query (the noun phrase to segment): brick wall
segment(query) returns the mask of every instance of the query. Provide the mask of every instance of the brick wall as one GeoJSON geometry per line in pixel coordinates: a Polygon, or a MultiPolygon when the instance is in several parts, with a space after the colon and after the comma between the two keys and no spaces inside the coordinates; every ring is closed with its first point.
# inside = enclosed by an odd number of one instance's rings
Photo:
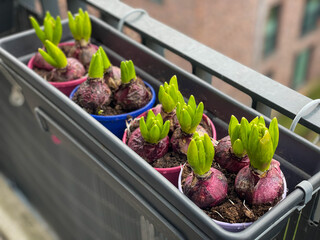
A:
{"type": "MultiPolygon", "coordinates": [[[[221,0],[203,0],[199,1],[189,0],[163,0],[158,3],[154,0],[124,0],[122,1],[133,7],[142,8],[148,11],[149,15],[206,45],[239,62],[264,74],[272,73],[272,78],[287,86],[291,86],[294,68],[295,57],[299,52],[308,47],[313,46],[312,60],[310,64],[308,77],[313,80],[320,75],[320,68],[317,66],[320,59],[320,27],[316,30],[303,37],[299,36],[304,12],[305,0],[291,1],[293,0],[251,0],[243,1],[221,0]],[[275,52],[266,58],[262,55],[264,34],[264,29],[270,8],[278,3],[281,7],[277,45],[275,52]]],[[[229,94],[233,90],[220,81],[214,79],[212,84],[229,94]]],[[[180,60],[174,59],[179,62],[180,60]]]]}

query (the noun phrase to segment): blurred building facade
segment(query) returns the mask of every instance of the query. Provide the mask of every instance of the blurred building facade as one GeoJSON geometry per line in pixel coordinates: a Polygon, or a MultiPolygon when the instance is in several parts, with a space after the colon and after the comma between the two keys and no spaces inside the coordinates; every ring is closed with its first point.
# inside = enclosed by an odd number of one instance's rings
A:
{"type": "MultiPolygon", "coordinates": [[[[133,7],[145,9],[149,15],[223,54],[281,83],[298,91],[302,91],[320,76],[320,34],[320,0],[249,0],[245,1],[225,0],[203,0],[199,1],[189,0],[122,0],[127,4],[133,7]]],[[[227,93],[234,91],[223,83],[213,79],[213,84],[227,93]]]]}

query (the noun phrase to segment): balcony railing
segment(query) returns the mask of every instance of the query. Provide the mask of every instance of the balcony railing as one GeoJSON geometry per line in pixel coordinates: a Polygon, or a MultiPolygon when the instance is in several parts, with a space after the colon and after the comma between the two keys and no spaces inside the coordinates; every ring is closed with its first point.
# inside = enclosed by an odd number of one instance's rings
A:
{"type": "MultiPolygon", "coordinates": [[[[110,0],[107,5],[105,0],[88,0],[87,2],[98,9],[106,15],[105,20],[116,28],[122,18],[127,17],[125,25],[141,35],[142,43],[157,52],[162,53],[162,47],[178,55],[190,63],[192,67],[192,73],[206,81],[211,82],[212,76],[215,76],[251,97],[252,101],[252,107],[265,115],[270,116],[271,108],[293,119],[303,107],[313,100],[269,78],[227,57],[154,19],[147,14],[143,14],[139,11],[135,12],[133,8],[117,0],[110,0]],[[126,16],[131,13],[130,17],[126,16]]],[[[301,118],[299,123],[319,134],[320,132],[320,105],[310,114],[301,118]]]]}
{"type": "MultiPolygon", "coordinates": [[[[146,167],[142,161],[115,138],[85,114],[77,111],[72,104],[50,89],[37,77],[34,92],[40,96],[43,101],[42,106],[46,111],[36,108],[40,113],[40,119],[47,123],[49,127],[66,139],[85,153],[85,157],[67,152],[66,156],[76,161],[70,163],[80,164],[74,169],[65,169],[73,164],[56,161],[40,162],[36,158],[29,164],[36,168],[28,170],[33,173],[23,187],[30,193],[39,193],[30,186],[33,182],[38,184],[37,171],[45,183],[38,185],[44,193],[53,198],[53,203],[61,210],[65,211],[69,221],[75,223],[75,227],[84,227],[85,220],[80,217],[89,216],[89,222],[106,217],[93,206],[81,201],[80,195],[90,202],[102,202],[104,197],[109,197],[107,190],[117,192],[117,188],[127,192],[120,192],[121,200],[130,199],[144,215],[155,220],[164,232],[179,237],[180,232],[188,226],[197,226],[189,229],[192,236],[226,236],[231,239],[260,238],[269,230],[256,232],[251,227],[240,233],[227,233],[213,225],[211,221],[203,220],[197,208],[191,206],[189,213],[180,192],[162,181],[160,175],[145,172],[146,167]],[[70,208],[59,202],[55,193],[68,197],[70,208]],[[55,173],[52,169],[56,170],[61,178],[59,184],[55,182],[55,173]],[[158,189],[153,189],[147,180],[151,180],[158,184],[158,189]],[[96,189],[90,189],[92,178],[97,182],[96,189]],[[45,189],[45,184],[53,186],[52,193],[45,189]],[[160,213],[152,211],[161,207],[166,208],[160,213]],[[126,172],[129,176],[125,180],[121,179],[126,172]],[[79,210],[79,221],[71,221],[78,215],[79,210]],[[91,175],[83,174],[87,168],[91,175]],[[76,189],[69,190],[68,183],[76,189]],[[64,186],[62,179],[69,181],[64,186]],[[99,215],[96,219],[92,212],[99,215]],[[197,221],[193,222],[192,213],[197,221]],[[112,184],[109,190],[104,189],[112,184]],[[64,117],[59,119],[60,113],[64,117]],[[88,193],[85,197],[82,192],[88,193]],[[133,186],[137,189],[129,188],[133,186]]],[[[107,33],[99,33],[99,19],[95,21],[96,41],[107,47],[113,59],[131,58],[133,54],[142,54],[133,59],[139,72],[145,74],[155,87],[171,78],[174,73],[184,81],[181,85],[181,91],[186,96],[194,94],[197,100],[204,102],[208,114],[218,126],[224,127],[220,134],[224,133],[231,113],[249,118],[262,114],[269,116],[271,108],[291,118],[295,117],[305,105],[311,104],[312,100],[227,57],[167,26],[157,21],[141,11],[137,11],[129,6],[117,0],[89,0],[85,2],[100,10],[102,19],[116,29],[121,28],[122,23],[140,35],[142,44],[149,48],[139,52],[142,47],[129,39],[122,39],[106,25],[107,33]],[[218,91],[210,86],[212,75],[246,94],[252,99],[252,107],[248,108],[234,99],[218,91]],[[187,72],[161,57],[164,48],[184,59],[192,65],[192,73],[187,72]],[[104,34],[110,35],[106,41],[104,34]],[[219,100],[226,100],[221,105],[219,100]],[[117,48],[117,52],[111,51],[117,48]],[[218,102],[212,103],[212,99],[218,102]]],[[[319,149],[300,137],[281,127],[281,145],[277,156],[286,168],[298,172],[299,178],[308,179],[307,185],[313,189],[309,193],[303,185],[295,191],[293,183],[289,186],[292,192],[278,208],[278,212],[269,211],[267,215],[253,224],[257,227],[263,225],[273,227],[286,216],[296,210],[311,194],[315,195],[320,187],[319,174],[312,164],[319,155],[319,149]],[[297,163],[289,162],[297,159],[307,159],[297,163]],[[307,171],[300,170],[307,165],[307,171]]],[[[313,112],[301,118],[300,123],[316,133],[320,133],[320,114],[318,105],[313,112]]],[[[5,68],[11,75],[16,74],[23,87],[29,88],[32,78],[29,73],[24,81],[21,61],[19,64],[20,70],[13,69],[13,57],[9,56],[5,68]]],[[[318,199],[314,197],[314,205],[308,207],[316,225],[319,220],[317,215],[318,199]]],[[[123,212],[117,212],[114,208],[117,204],[116,200],[113,206],[97,205],[113,211],[121,219],[123,212]]],[[[139,220],[143,227],[149,227],[153,223],[144,217],[139,220]]],[[[38,201],[36,196],[32,196],[35,202],[40,204],[44,209],[47,205],[44,197],[38,201]]],[[[85,233],[92,236],[101,232],[91,232],[89,226],[85,233]]],[[[14,166],[23,174],[22,162],[14,166]]],[[[118,236],[114,229],[108,228],[107,231],[118,236]]],[[[30,31],[25,36],[29,39],[34,39],[30,31]]],[[[48,212],[55,216],[55,209],[50,208],[48,212]]],[[[18,58],[23,61],[30,57],[30,53],[25,57],[18,58]]],[[[56,223],[64,231],[71,231],[56,223]]],[[[33,99],[30,104],[33,108],[36,104],[33,99]]],[[[137,219],[127,219],[130,224],[137,219]]],[[[8,40],[5,45],[13,48],[8,40]]],[[[79,1],[67,1],[74,4],[79,1]]],[[[33,95],[28,92],[26,97],[33,95]]],[[[133,208],[131,215],[135,213],[133,208]]]]}

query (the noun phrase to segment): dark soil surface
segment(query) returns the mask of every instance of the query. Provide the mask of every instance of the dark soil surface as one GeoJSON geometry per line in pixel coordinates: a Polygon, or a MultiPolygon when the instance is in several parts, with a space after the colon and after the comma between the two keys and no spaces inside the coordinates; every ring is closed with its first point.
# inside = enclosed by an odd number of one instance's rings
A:
{"type": "MultiPolygon", "coordinates": [[[[269,204],[261,205],[250,205],[246,203],[238,197],[235,191],[234,186],[234,182],[237,174],[230,173],[223,169],[215,162],[213,162],[213,167],[221,171],[226,177],[228,181],[228,195],[225,201],[221,204],[217,206],[205,209],[202,209],[209,217],[222,222],[235,223],[251,222],[255,221],[265,213],[271,209],[274,205],[269,204]]],[[[182,187],[186,177],[191,173],[191,168],[186,165],[183,172],[182,179],[182,187]]]]}
{"type": "Polygon", "coordinates": [[[185,155],[176,153],[169,149],[170,151],[163,157],[158,159],[151,164],[153,167],[158,168],[167,168],[179,166],[185,164],[187,160],[187,158],[185,155]]]}
{"type": "Polygon", "coordinates": [[[33,69],[35,72],[46,80],[48,81],[49,77],[50,77],[51,71],[45,70],[46,69],[41,69],[34,67],[33,69]]]}

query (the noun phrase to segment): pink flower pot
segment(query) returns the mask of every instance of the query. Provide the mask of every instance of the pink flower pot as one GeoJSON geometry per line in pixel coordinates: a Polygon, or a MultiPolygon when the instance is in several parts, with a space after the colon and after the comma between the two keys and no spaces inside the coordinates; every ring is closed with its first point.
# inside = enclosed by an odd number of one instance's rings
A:
{"type": "MultiPolygon", "coordinates": [[[[77,79],[69,81],[63,82],[49,82],[50,84],[54,86],[67,96],[69,96],[73,89],[78,85],[87,80],[87,76],[84,76],[84,77],[77,79]]],[[[28,65],[29,69],[33,69],[34,63],[34,56],[29,60],[28,65]]],[[[74,44],[74,42],[63,42],[65,43],[60,43],[59,46],[73,46],[74,44]]],[[[95,46],[98,51],[98,46],[92,45],[95,46]]]]}
{"type": "MultiPolygon", "coordinates": [[[[154,168],[160,173],[167,179],[175,186],[178,187],[178,180],[179,174],[181,170],[181,166],[175,166],[177,167],[165,168],[154,168]]],[[[210,119],[204,114],[203,113],[203,118],[208,124],[210,126],[212,130],[212,133],[213,139],[217,140],[216,139],[216,130],[214,125],[210,119]]],[[[127,140],[127,128],[125,131],[122,139],[125,144],[126,144],[127,140]]],[[[152,108],[153,112],[156,114],[160,112],[159,109],[159,107],[155,106],[157,107],[152,108]]],[[[145,117],[147,114],[147,112],[144,112],[144,113],[138,116],[137,118],[145,117]]]]}

